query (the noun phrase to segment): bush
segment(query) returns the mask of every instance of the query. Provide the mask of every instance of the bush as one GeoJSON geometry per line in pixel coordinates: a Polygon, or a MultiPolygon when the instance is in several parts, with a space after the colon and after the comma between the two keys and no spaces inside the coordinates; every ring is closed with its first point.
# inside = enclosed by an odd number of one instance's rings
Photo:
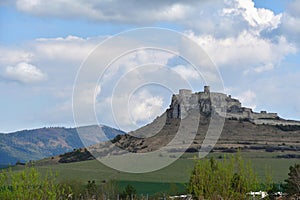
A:
{"type": "Polygon", "coordinates": [[[136,194],[137,193],[136,190],[132,185],[128,184],[125,188],[120,197],[122,198],[126,198],[124,199],[134,197],[136,194]]]}
{"type": "Polygon", "coordinates": [[[66,186],[61,184],[57,184],[55,180],[55,176],[50,172],[43,177],[41,175],[35,168],[31,168],[25,167],[24,171],[17,172],[13,172],[11,169],[7,170],[3,170],[0,174],[0,199],[20,199],[24,200],[41,199],[47,199],[51,200],[62,199],[68,199],[69,195],[71,195],[71,189],[66,186]]]}
{"type": "Polygon", "coordinates": [[[239,153],[234,157],[226,158],[221,161],[217,161],[212,158],[210,160],[206,159],[199,160],[195,166],[192,172],[187,188],[188,192],[196,198],[201,199],[245,199],[246,193],[250,191],[254,191],[258,189],[259,184],[256,176],[253,171],[250,163],[246,163],[241,157],[239,153]]]}

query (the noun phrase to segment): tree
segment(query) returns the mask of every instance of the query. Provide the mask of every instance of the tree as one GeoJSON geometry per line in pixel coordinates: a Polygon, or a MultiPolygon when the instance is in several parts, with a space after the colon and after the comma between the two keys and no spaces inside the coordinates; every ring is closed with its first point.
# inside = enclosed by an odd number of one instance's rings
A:
{"type": "Polygon", "coordinates": [[[129,198],[132,196],[136,195],[136,190],[132,185],[128,184],[125,188],[125,189],[121,195],[122,198],[130,197],[129,198]]]}
{"type": "Polygon", "coordinates": [[[92,196],[96,194],[97,190],[97,188],[95,180],[91,181],[89,179],[87,186],[87,191],[88,195],[92,196]]]}
{"type": "Polygon", "coordinates": [[[284,181],[287,183],[286,188],[288,193],[292,195],[296,194],[299,195],[300,195],[300,164],[295,164],[294,166],[290,166],[289,170],[290,170],[288,174],[289,178],[284,181]]]}
{"type": "Polygon", "coordinates": [[[235,157],[225,158],[221,161],[217,161],[212,158],[210,160],[206,159],[199,160],[192,171],[191,175],[187,189],[193,196],[199,199],[229,199],[233,200],[238,199],[245,199],[246,193],[257,190],[259,185],[257,179],[257,178],[253,171],[250,163],[246,163],[241,157],[239,153],[235,157]]]}
{"type": "Polygon", "coordinates": [[[0,172],[0,199],[20,199],[24,200],[41,199],[53,200],[60,199],[67,199],[72,193],[70,187],[57,183],[56,178],[51,172],[48,173],[43,176],[38,170],[34,168],[30,168],[26,167],[23,171],[17,171],[15,172],[10,169],[8,170],[4,170],[0,172]]]}

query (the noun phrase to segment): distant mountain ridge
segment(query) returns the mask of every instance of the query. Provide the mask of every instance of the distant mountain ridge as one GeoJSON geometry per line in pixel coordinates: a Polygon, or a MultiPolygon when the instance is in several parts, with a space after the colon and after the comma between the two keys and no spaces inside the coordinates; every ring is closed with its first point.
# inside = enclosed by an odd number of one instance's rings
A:
{"type": "Polygon", "coordinates": [[[56,155],[65,153],[85,146],[89,146],[95,144],[105,141],[108,139],[113,139],[117,135],[121,134],[125,134],[125,132],[106,126],[91,125],[93,126],[87,126],[79,127],[80,133],[85,133],[81,135],[81,139],[79,136],[76,128],[53,127],[49,128],[42,128],[30,130],[24,130],[6,134],[0,134],[0,165],[14,164],[18,161],[22,162],[26,162],[30,160],[35,160],[56,155]],[[83,138],[84,144],[83,144],[82,140],[83,138]]]}

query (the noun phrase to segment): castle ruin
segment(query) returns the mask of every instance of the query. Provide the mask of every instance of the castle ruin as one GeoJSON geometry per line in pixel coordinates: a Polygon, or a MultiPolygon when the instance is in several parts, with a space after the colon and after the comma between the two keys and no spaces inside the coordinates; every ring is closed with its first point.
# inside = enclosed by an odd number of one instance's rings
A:
{"type": "Polygon", "coordinates": [[[180,89],[178,94],[173,95],[171,104],[168,110],[168,118],[184,118],[189,112],[197,110],[203,115],[208,116],[212,113],[216,113],[221,116],[225,117],[229,119],[243,120],[252,122],[256,124],[284,125],[300,125],[300,123],[296,121],[280,119],[277,113],[268,113],[267,111],[255,112],[250,108],[243,107],[240,101],[231,97],[231,95],[227,95],[222,93],[210,92],[210,86],[204,86],[204,91],[200,92],[192,93],[192,91],[187,89],[180,89]]]}

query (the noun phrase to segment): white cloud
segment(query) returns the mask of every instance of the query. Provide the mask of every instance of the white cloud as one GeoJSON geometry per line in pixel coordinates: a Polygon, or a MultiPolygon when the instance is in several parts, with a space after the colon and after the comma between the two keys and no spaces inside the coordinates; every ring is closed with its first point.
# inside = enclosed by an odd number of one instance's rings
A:
{"type": "Polygon", "coordinates": [[[17,0],[16,2],[16,6],[19,10],[30,13],[35,15],[44,16],[49,16],[64,17],[68,18],[71,17],[86,16],[93,19],[101,18],[102,15],[101,12],[97,12],[97,10],[93,9],[91,2],[74,1],[62,0],[54,0],[50,2],[49,1],[37,0],[17,0]]]}
{"type": "Polygon", "coordinates": [[[74,61],[78,63],[82,62],[96,46],[100,42],[105,38],[103,37],[88,38],[86,39],[70,35],[65,38],[39,38],[32,44],[36,54],[38,54],[40,59],[42,58],[46,59],[53,60],[74,61]]]}
{"type": "Polygon", "coordinates": [[[67,18],[72,17],[79,17],[88,18],[93,20],[106,21],[132,22],[138,23],[142,20],[151,21],[154,19],[159,20],[163,19],[170,20],[178,19],[184,17],[185,13],[185,5],[183,5],[178,1],[159,3],[155,2],[151,2],[143,3],[135,1],[127,1],[126,4],[123,4],[118,1],[102,1],[90,0],[86,1],[74,0],[54,0],[50,2],[45,1],[41,0],[16,0],[16,6],[19,10],[30,13],[35,15],[44,16],[48,16],[63,17],[67,18]]]}
{"type": "Polygon", "coordinates": [[[22,62],[14,66],[7,66],[5,72],[6,77],[13,80],[18,81],[25,83],[31,83],[43,81],[47,78],[47,77],[48,76],[35,66],[24,62],[22,62]]]}
{"type": "Polygon", "coordinates": [[[106,1],[89,0],[85,1],[77,0],[54,0],[50,2],[41,0],[16,0],[16,8],[27,13],[39,16],[47,16],[65,18],[82,18],[94,21],[115,22],[139,24],[147,25],[158,22],[173,22],[182,25],[186,28],[190,28],[200,33],[211,34],[217,34],[223,36],[234,35],[245,29],[249,28],[259,32],[264,29],[272,30],[280,24],[281,14],[275,15],[271,10],[260,8],[256,8],[252,0],[231,0],[197,1],[199,0],[185,1],[176,0],[170,1],[143,1],[127,0],[125,5],[116,0],[106,1]]]}
{"type": "Polygon", "coordinates": [[[284,35],[286,31],[296,39],[296,34],[293,35],[293,30],[297,30],[299,34],[299,10],[300,0],[291,1],[287,7],[287,11],[283,13],[275,14],[272,10],[263,8],[256,8],[253,0],[225,0],[203,1],[191,0],[193,1],[181,1],[177,0],[171,1],[150,1],[146,2],[142,1],[127,0],[125,5],[116,0],[106,1],[89,0],[85,1],[77,0],[54,0],[50,2],[41,0],[15,0],[16,9],[33,15],[60,18],[82,18],[94,21],[116,23],[125,23],[143,25],[154,24],[158,22],[171,22],[181,25],[186,29],[190,29],[199,34],[213,35],[218,38],[235,37],[243,31],[248,31],[253,34],[260,35],[263,33],[271,34],[273,30],[281,29],[284,35]]]}
{"type": "MultiPolygon", "coordinates": [[[[97,116],[100,123],[110,124],[115,126],[125,131],[131,131],[136,129],[143,125],[150,123],[154,119],[165,111],[164,107],[166,103],[164,98],[162,93],[151,93],[147,88],[143,88],[136,91],[132,94],[114,94],[114,95],[99,99],[96,103],[95,108],[96,108],[95,112],[97,116]]],[[[169,105],[170,101],[166,104],[169,105]]],[[[86,118],[83,114],[82,117],[86,118]]]]}
{"type": "Polygon", "coordinates": [[[233,16],[241,16],[247,21],[251,28],[252,27],[256,29],[253,29],[258,31],[258,33],[262,30],[266,29],[271,30],[277,28],[281,21],[281,19],[282,15],[280,14],[276,15],[270,10],[262,8],[256,8],[253,1],[251,0],[235,0],[233,1],[227,1],[231,8],[225,8],[223,9],[223,13],[226,17],[226,15],[233,16]]]}
{"type": "Polygon", "coordinates": [[[275,66],[271,63],[268,63],[262,66],[259,66],[255,68],[254,69],[255,72],[260,73],[266,71],[272,70],[274,67],[275,66]]]}
{"type": "Polygon", "coordinates": [[[182,65],[178,65],[174,67],[171,68],[183,78],[187,80],[194,79],[199,79],[200,77],[199,72],[198,72],[193,68],[190,66],[190,67],[182,65]]]}
{"type": "MultiPolygon", "coordinates": [[[[145,50],[141,49],[130,53],[118,58],[108,67],[103,76],[100,83],[106,91],[107,90],[112,91],[112,86],[115,86],[119,80],[123,79],[127,79],[126,85],[129,86],[134,84],[137,85],[142,81],[146,79],[151,79],[150,74],[153,74],[153,71],[159,67],[156,66],[166,66],[169,59],[175,56],[174,55],[164,51],[156,50],[145,50]]],[[[122,48],[122,46],[118,47],[110,47],[113,48],[122,48]]],[[[157,77],[157,72],[156,75],[157,77]]]]}
{"type": "Polygon", "coordinates": [[[129,103],[129,109],[130,113],[129,114],[132,118],[134,123],[137,124],[142,122],[143,124],[146,122],[151,122],[154,118],[158,116],[164,111],[163,108],[163,100],[164,99],[159,96],[154,96],[150,94],[147,90],[144,90],[140,92],[136,94],[135,94],[131,97],[131,101],[129,103]]]}
{"type": "Polygon", "coordinates": [[[278,28],[273,31],[272,34],[277,35],[281,35],[288,39],[289,42],[293,42],[294,43],[299,47],[300,47],[300,36],[299,38],[300,32],[300,0],[291,0],[284,3],[286,4],[284,12],[282,12],[281,17],[282,15],[278,28]]]}
{"type": "Polygon", "coordinates": [[[295,17],[300,17],[300,0],[296,0],[289,2],[289,3],[287,7],[289,9],[287,9],[288,11],[287,12],[291,15],[295,17]]]}
{"type": "MultiPolygon", "coordinates": [[[[16,0],[16,8],[27,13],[39,16],[49,16],[57,18],[84,18],[92,21],[116,23],[125,23],[143,25],[147,26],[159,22],[171,22],[182,26],[186,29],[190,29],[198,35],[208,35],[218,39],[236,38],[244,32],[263,38],[261,35],[270,36],[275,38],[283,35],[290,40],[298,40],[300,31],[298,24],[300,24],[299,5],[299,0],[291,1],[286,12],[275,14],[272,10],[263,8],[256,8],[253,0],[225,0],[203,1],[191,0],[193,1],[151,1],[146,3],[143,1],[127,0],[125,5],[116,0],[106,1],[102,1],[90,0],[82,2],[81,0],[55,0],[50,2],[41,0],[16,0]]],[[[77,49],[71,45],[67,46],[55,43],[52,41],[51,45],[41,45],[40,48],[45,54],[60,57],[69,55],[64,52],[69,52],[71,55],[85,55],[93,48],[85,45],[81,49],[77,49]]],[[[65,43],[67,38],[63,38],[65,43]]],[[[69,38],[73,40],[77,38],[69,38]]],[[[77,59],[83,58],[81,56],[77,59]]]]}
{"type": "MultiPolygon", "coordinates": [[[[201,1],[197,0],[187,1],[172,0],[162,1],[142,1],[128,0],[125,4],[115,0],[105,1],[89,0],[85,1],[77,0],[56,0],[52,1],[34,0],[16,0],[16,8],[32,15],[67,19],[82,18],[95,22],[124,23],[143,25],[156,24],[162,22],[171,22],[177,25],[181,25],[183,29],[191,29],[187,34],[199,44],[219,67],[225,71],[230,70],[230,75],[224,75],[224,81],[233,81],[225,87],[234,87],[238,84],[240,88],[238,93],[244,105],[255,108],[262,99],[262,94],[250,87],[257,82],[246,85],[247,81],[255,80],[264,76],[263,72],[270,71],[275,71],[288,55],[295,53],[297,49],[292,39],[299,40],[300,29],[299,0],[293,2],[286,13],[276,14],[268,9],[256,8],[252,0],[227,0],[201,1]]],[[[75,36],[68,36],[64,38],[40,38],[23,45],[23,50],[0,47],[0,64],[4,69],[3,74],[8,78],[28,83],[45,80],[47,76],[43,71],[47,72],[48,76],[51,80],[45,87],[45,91],[51,91],[48,95],[52,95],[59,99],[55,104],[57,118],[64,120],[60,117],[62,112],[71,112],[71,92],[65,92],[65,88],[71,89],[78,68],[80,64],[97,44],[107,37],[83,38],[75,36]]],[[[170,74],[160,73],[152,74],[144,69],[144,73],[138,70],[132,71],[137,66],[147,63],[158,63],[165,66],[173,55],[162,54],[152,54],[144,51],[140,51],[122,58],[108,69],[103,80],[101,91],[102,99],[96,103],[102,123],[113,124],[114,120],[109,110],[112,101],[110,93],[118,79],[123,74],[128,73],[125,86],[137,85],[143,80],[150,80],[154,75],[168,80],[170,74]]],[[[161,100],[159,96],[140,94],[132,99],[132,105],[136,105],[131,110],[134,122],[143,121],[156,116],[160,111],[161,100]]],[[[100,93],[100,87],[91,90],[82,86],[82,96],[79,101],[89,105],[94,103],[94,95],[100,93]]],[[[194,73],[192,69],[182,65],[172,68],[185,79],[198,79],[198,74],[194,73]]],[[[121,116],[121,122],[124,126],[129,123],[127,110],[122,110],[122,106],[129,100],[115,95],[116,104],[120,105],[119,111],[124,112],[121,116]]],[[[107,56],[117,49],[121,49],[127,44],[116,44],[106,49],[107,56]]],[[[207,68],[206,79],[215,80],[214,75],[207,68]]],[[[85,115],[85,106],[81,108],[83,118],[89,119],[89,115],[85,115]]],[[[294,80],[288,84],[292,86],[298,80],[294,80]]],[[[90,73],[97,74],[96,69],[92,69],[90,73]]],[[[201,81],[197,84],[197,89],[202,85],[201,81]]],[[[267,84],[261,84],[265,87],[273,81],[267,84]]],[[[182,87],[182,83],[175,86],[182,87]]],[[[98,60],[100,66],[102,60],[98,60]]],[[[294,100],[293,105],[298,104],[294,100]]],[[[256,88],[260,90],[261,85],[256,88]]],[[[272,90],[268,88],[264,90],[272,90]]]]}
{"type": "Polygon", "coordinates": [[[2,47],[0,45],[0,65],[14,65],[20,62],[29,62],[33,59],[34,55],[34,54],[28,51],[24,50],[20,50],[2,47]]]}
{"type": "Polygon", "coordinates": [[[242,105],[242,106],[252,108],[254,110],[256,107],[256,95],[253,91],[249,90],[248,90],[244,92],[239,95],[238,96],[237,98],[241,101],[242,105]]]}
{"type": "Polygon", "coordinates": [[[243,69],[247,71],[254,67],[256,72],[261,72],[271,68],[270,66],[276,65],[282,61],[287,54],[296,53],[297,49],[293,44],[288,42],[285,37],[282,36],[272,40],[264,38],[252,33],[244,31],[236,37],[230,37],[222,39],[215,38],[211,35],[201,35],[197,36],[191,31],[186,33],[193,39],[205,50],[212,60],[216,63],[218,67],[228,67],[238,69],[243,69]],[[265,66],[262,68],[261,66],[265,66]]]}

